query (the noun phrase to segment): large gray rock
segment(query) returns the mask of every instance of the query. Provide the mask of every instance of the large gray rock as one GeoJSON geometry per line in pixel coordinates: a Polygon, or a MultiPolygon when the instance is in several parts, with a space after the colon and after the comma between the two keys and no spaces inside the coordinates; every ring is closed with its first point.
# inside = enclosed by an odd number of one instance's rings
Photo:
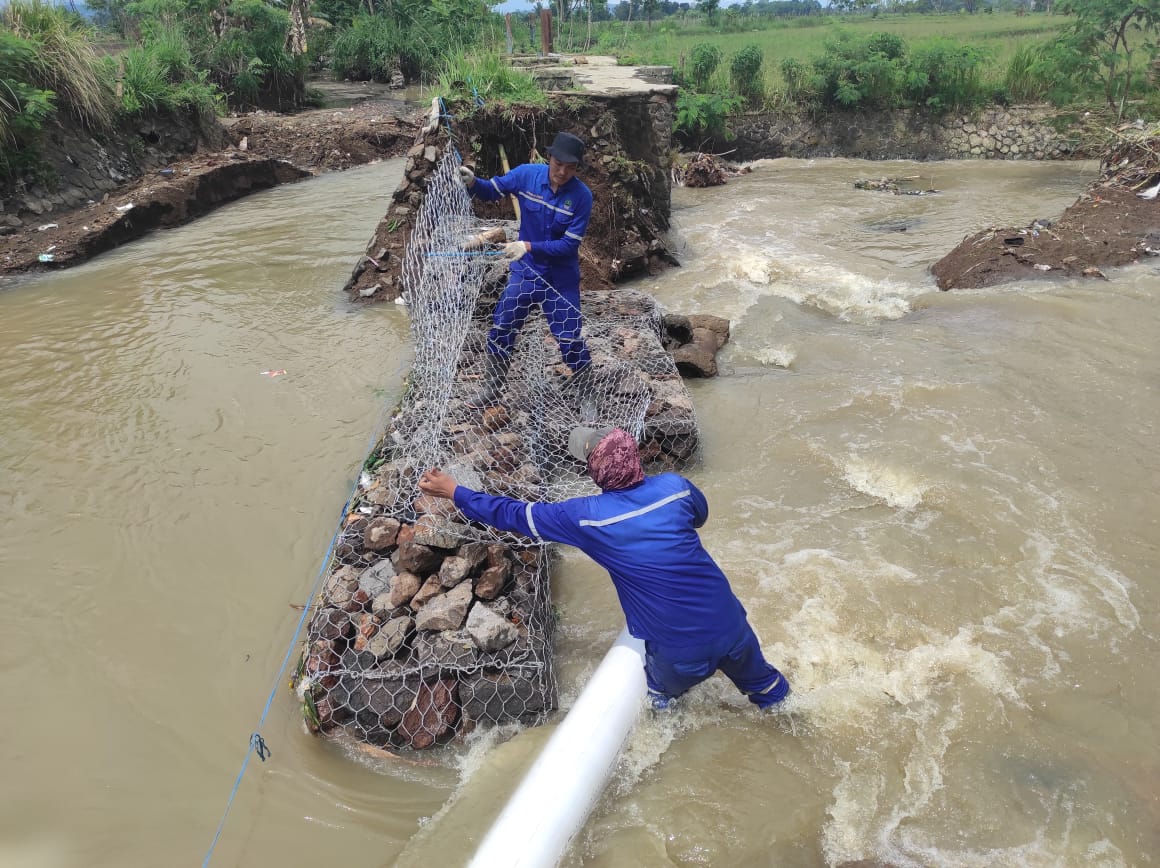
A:
{"type": "Polygon", "coordinates": [[[456,630],[463,626],[468,610],[472,603],[473,595],[470,583],[465,582],[442,594],[437,595],[425,603],[416,615],[416,626],[422,630],[456,630]]]}
{"type": "Polygon", "coordinates": [[[358,584],[358,590],[363,591],[370,599],[389,589],[391,581],[396,574],[395,568],[389,559],[384,559],[377,562],[365,570],[359,575],[358,584]]]}
{"type": "Polygon", "coordinates": [[[482,604],[473,607],[466,620],[466,629],[477,646],[484,652],[492,652],[500,650],[515,642],[519,635],[518,628],[512,623],[482,604]]]}

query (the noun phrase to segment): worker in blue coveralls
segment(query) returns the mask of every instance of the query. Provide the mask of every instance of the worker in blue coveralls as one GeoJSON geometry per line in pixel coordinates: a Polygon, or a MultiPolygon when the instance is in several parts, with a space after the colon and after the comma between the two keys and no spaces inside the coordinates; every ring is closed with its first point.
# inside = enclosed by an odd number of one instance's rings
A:
{"type": "MultiPolygon", "coordinates": [[[[496,305],[487,344],[487,362],[482,388],[467,400],[470,406],[485,407],[498,402],[505,384],[514,344],[533,304],[540,304],[565,363],[576,377],[587,370],[592,360],[581,334],[579,248],[592,213],[592,192],[575,176],[582,163],[585,145],[577,136],[561,131],[548,149],[550,164],[523,164],[502,175],[488,180],[477,179],[471,168],[460,166],[459,175],[471,195],[486,201],[496,201],[507,195],[517,196],[520,207],[519,239],[504,245],[503,253],[511,268],[510,280],[496,305]]],[[[483,243],[478,237],[467,240],[469,248],[483,243]]],[[[589,373],[577,381],[582,383],[589,373]]]]}
{"type": "Polygon", "coordinates": [[[581,462],[603,493],[554,503],[531,503],[477,492],[458,484],[442,470],[432,469],[422,475],[418,486],[425,494],[452,500],[465,517],[505,531],[514,531],[536,540],[570,544],[582,550],[610,573],[630,634],[645,642],[645,670],[650,702],[657,710],[669,707],[673,700],[720,669],[757,707],[768,708],[781,702],[791,692],[787,679],[765,659],[745,611],[721,569],[704,548],[697,532],[709,516],[705,496],[688,480],[674,473],[645,477],[636,440],[622,429],[577,427],[570,433],[569,452],[581,462]]]}

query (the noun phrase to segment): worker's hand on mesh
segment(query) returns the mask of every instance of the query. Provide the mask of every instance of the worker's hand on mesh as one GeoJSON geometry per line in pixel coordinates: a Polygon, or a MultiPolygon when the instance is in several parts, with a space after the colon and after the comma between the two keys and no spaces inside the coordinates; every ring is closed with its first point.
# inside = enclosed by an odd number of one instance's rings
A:
{"type": "Polygon", "coordinates": [[[503,259],[509,263],[513,263],[520,259],[528,253],[528,249],[524,241],[513,241],[505,244],[502,249],[503,259]]]}
{"type": "Polygon", "coordinates": [[[432,468],[422,474],[418,484],[419,488],[424,494],[440,498],[453,499],[457,485],[454,478],[437,468],[432,468]]]}
{"type": "Polygon", "coordinates": [[[460,166],[457,171],[460,179],[466,187],[470,188],[475,183],[476,177],[473,171],[466,166],[460,166]]]}

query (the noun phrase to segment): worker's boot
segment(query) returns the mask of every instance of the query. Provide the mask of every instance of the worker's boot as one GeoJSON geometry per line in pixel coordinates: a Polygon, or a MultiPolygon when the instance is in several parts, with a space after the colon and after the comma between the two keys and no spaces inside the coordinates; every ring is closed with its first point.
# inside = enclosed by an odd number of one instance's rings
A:
{"type": "Polygon", "coordinates": [[[510,365],[510,358],[488,353],[486,357],[484,376],[481,388],[465,400],[468,406],[479,409],[490,407],[497,403],[501,397],[505,386],[510,365]]]}

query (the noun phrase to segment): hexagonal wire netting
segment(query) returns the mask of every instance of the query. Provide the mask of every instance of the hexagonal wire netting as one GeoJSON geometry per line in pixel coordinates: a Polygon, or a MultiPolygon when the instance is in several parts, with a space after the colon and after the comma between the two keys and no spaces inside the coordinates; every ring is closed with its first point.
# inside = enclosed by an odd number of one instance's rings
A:
{"type": "Polygon", "coordinates": [[[458,157],[449,149],[431,176],[410,240],[404,267],[405,300],[410,314],[415,356],[407,388],[384,437],[371,452],[340,533],[322,593],[313,603],[304,652],[295,681],[308,726],[317,732],[395,749],[416,750],[442,744],[480,724],[536,723],[557,706],[556,685],[552,662],[553,616],[546,548],[528,539],[469,522],[448,502],[422,496],[416,484],[424,469],[441,466],[468,487],[523,500],[556,501],[597,492],[566,448],[569,431],[577,424],[622,427],[637,436],[649,469],[682,467],[698,455],[699,436],[691,402],[673,362],[660,341],[660,311],[650,296],[625,290],[585,294],[582,313],[536,273],[505,263],[498,251],[515,232],[515,224],[475,219],[467,192],[457,177],[458,157]],[[493,306],[510,279],[530,312],[514,343],[506,376],[497,376],[487,346],[493,306]],[[555,319],[559,332],[581,331],[593,360],[585,375],[572,375],[547,324],[555,319]],[[479,400],[479,391],[494,384],[489,400],[479,400]]]}

